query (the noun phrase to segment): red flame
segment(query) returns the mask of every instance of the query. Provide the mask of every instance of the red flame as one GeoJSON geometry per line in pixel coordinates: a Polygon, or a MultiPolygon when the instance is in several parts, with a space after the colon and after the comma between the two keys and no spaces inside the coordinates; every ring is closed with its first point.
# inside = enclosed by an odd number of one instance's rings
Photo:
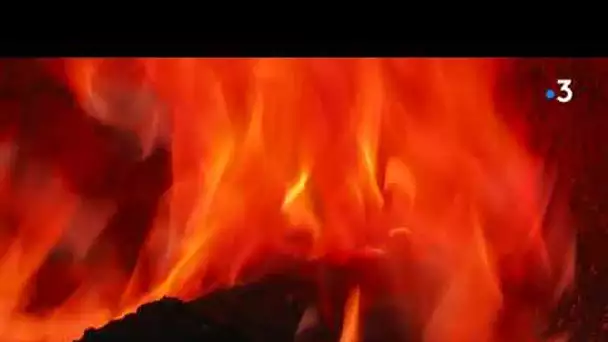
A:
{"type": "MultiPolygon", "coordinates": [[[[424,325],[425,342],[472,341],[537,340],[538,306],[523,305],[509,290],[533,283],[557,297],[573,276],[566,266],[573,262],[573,245],[566,226],[549,227],[560,239],[547,239],[542,223],[551,193],[551,180],[540,159],[531,154],[500,118],[505,115],[493,92],[499,61],[458,59],[133,59],[129,60],[75,59],[64,61],[70,87],[90,117],[135,135],[141,148],[135,159],[146,160],[158,147],[171,150],[172,182],[160,204],[134,271],[125,274],[123,265],[129,263],[111,248],[96,250],[94,273],[84,260],[69,267],[80,283],[64,302],[42,315],[30,314],[22,304],[32,285],[28,282],[58,245],[90,261],[93,246],[116,211],[116,203],[90,200],[69,190],[66,175],[59,170],[28,168],[17,186],[8,176],[13,140],[0,144],[0,207],[20,217],[14,234],[0,224],[1,243],[0,278],[0,335],[4,341],[62,341],[79,336],[86,327],[100,325],[162,295],[173,295],[188,298],[243,280],[243,268],[257,268],[272,256],[289,254],[298,258],[340,262],[371,248],[387,255],[393,265],[396,285],[407,284],[407,307],[424,325]],[[413,254],[405,259],[396,252],[405,242],[413,254]],[[406,272],[411,263],[419,265],[420,275],[406,272]]],[[[357,288],[348,304],[342,341],[357,341],[359,298],[363,295],[357,288]]]]}

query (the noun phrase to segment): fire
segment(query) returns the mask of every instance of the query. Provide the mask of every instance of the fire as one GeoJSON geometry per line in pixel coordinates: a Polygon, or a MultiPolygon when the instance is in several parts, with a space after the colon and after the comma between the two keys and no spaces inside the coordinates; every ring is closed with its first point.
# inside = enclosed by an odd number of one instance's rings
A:
{"type": "MultiPolygon", "coordinates": [[[[106,124],[134,134],[141,148],[135,159],[144,160],[160,147],[171,151],[172,183],[161,200],[133,270],[124,272],[127,261],[111,249],[98,251],[96,271],[81,260],[68,267],[80,283],[63,301],[42,314],[29,312],[25,306],[33,277],[59,245],[77,255],[87,256],[117,208],[111,203],[91,202],[69,190],[67,176],[59,170],[29,170],[17,185],[7,170],[14,164],[2,151],[10,151],[11,139],[0,146],[0,208],[20,218],[12,231],[0,219],[0,278],[0,336],[3,341],[62,341],[79,336],[86,327],[97,326],[164,295],[189,298],[248,279],[245,275],[264,272],[264,260],[287,254],[305,260],[341,263],[367,249],[380,250],[392,266],[397,298],[423,326],[425,342],[534,340],[543,320],[535,313],[546,312],[572,279],[573,241],[565,224],[545,228],[543,222],[551,196],[551,179],[540,158],[532,155],[501,119],[501,102],[494,92],[500,61],[457,59],[131,59],[127,60],[75,59],[64,61],[69,87],[89,116],[106,124]],[[517,296],[531,285],[550,298],[528,303],[517,296]],[[406,244],[410,251],[406,257],[402,251],[406,244]]],[[[348,302],[342,341],[358,341],[358,322],[365,293],[357,288],[348,302]]]]}
{"type": "Polygon", "coordinates": [[[360,289],[356,288],[350,294],[347,300],[345,308],[345,316],[343,326],[342,334],[340,338],[340,342],[359,342],[359,333],[358,329],[359,325],[360,299],[360,289]]]}

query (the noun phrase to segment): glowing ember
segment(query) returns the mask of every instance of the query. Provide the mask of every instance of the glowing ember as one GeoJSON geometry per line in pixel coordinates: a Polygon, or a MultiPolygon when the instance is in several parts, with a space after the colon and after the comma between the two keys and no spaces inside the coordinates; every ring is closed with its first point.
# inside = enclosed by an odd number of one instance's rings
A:
{"type": "MultiPolygon", "coordinates": [[[[4,341],[64,341],[78,337],[86,327],[101,325],[143,303],[167,295],[191,298],[242,280],[243,269],[264,269],[263,261],[282,254],[340,264],[369,249],[384,255],[392,266],[395,286],[403,291],[394,301],[403,301],[413,318],[423,322],[425,342],[534,340],[552,305],[572,279],[573,240],[566,226],[542,227],[552,188],[541,160],[530,154],[499,118],[505,114],[493,95],[497,61],[454,59],[146,59],[118,60],[82,59],[65,61],[70,88],[90,117],[134,135],[139,151],[133,160],[147,160],[157,147],[171,150],[172,183],[157,209],[136,263],[110,247],[93,249],[117,207],[113,202],[91,200],[70,190],[67,173],[41,165],[28,167],[18,181],[7,171],[15,164],[11,138],[0,142],[0,196],[2,215],[18,218],[14,221],[0,217],[0,338],[4,341]],[[78,256],[55,277],[78,279],[66,298],[43,312],[32,313],[26,306],[33,290],[32,280],[47,259],[62,253],[78,256]],[[532,284],[541,299],[528,302],[517,294],[532,284]],[[407,245],[412,255],[399,252],[407,245]],[[410,273],[414,264],[419,273],[410,273]]],[[[341,342],[358,340],[359,307],[365,293],[356,289],[348,300],[341,342]]],[[[111,172],[112,165],[95,164],[91,172],[111,172]]],[[[137,194],[130,201],[137,207],[137,194]]]]}

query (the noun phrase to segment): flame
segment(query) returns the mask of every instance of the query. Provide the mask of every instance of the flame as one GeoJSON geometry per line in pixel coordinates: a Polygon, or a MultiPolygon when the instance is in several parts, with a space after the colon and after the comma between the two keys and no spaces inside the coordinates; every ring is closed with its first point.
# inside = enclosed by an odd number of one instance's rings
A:
{"type": "Polygon", "coordinates": [[[341,342],[359,342],[359,323],[360,301],[360,288],[356,288],[352,290],[346,302],[345,308],[344,321],[341,336],[339,340],[341,342]]]}
{"type": "MultiPolygon", "coordinates": [[[[395,282],[411,315],[424,323],[424,341],[505,341],[517,331],[516,340],[533,341],[540,320],[531,314],[550,304],[524,302],[511,291],[535,284],[555,298],[572,281],[573,240],[565,223],[545,229],[543,221],[551,194],[542,160],[531,154],[500,118],[504,115],[495,93],[495,72],[501,64],[495,60],[443,59],[72,59],[64,61],[71,90],[91,118],[134,134],[141,148],[138,160],[145,160],[159,147],[171,151],[172,184],[161,199],[137,261],[124,259],[111,248],[99,250],[95,272],[82,260],[68,266],[80,283],[66,299],[43,314],[29,312],[24,305],[31,287],[30,281],[59,244],[85,258],[105,227],[93,228],[93,222],[104,225],[118,209],[114,204],[92,202],[68,189],[64,173],[51,169],[32,176],[15,187],[4,168],[13,164],[0,144],[0,198],[3,207],[20,218],[14,233],[0,220],[0,277],[6,280],[0,285],[0,335],[3,341],[62,341],[78,337],[87,327],[97,326],[133,310],[140,304],[167,295],[191,298],[244,280],[248,270],[263,269],[264,260],[286,253],[305,259],[339,263],[364,250],[381,250],[391,263],[395,282]],[[406,243],[413,254],[406,258],[399,252],[406,243]],[[561,237],[547,240],[544,231],[550,229],[561,237]],[[135,268],[126,273],[124,265],[135,262],[135,268]],[[412,275],[409,265],[416,265],[418,272],[412,275]]],[[[348,302],[341,341],[357,341],[361,290],[356,289],[348,302]]]]}

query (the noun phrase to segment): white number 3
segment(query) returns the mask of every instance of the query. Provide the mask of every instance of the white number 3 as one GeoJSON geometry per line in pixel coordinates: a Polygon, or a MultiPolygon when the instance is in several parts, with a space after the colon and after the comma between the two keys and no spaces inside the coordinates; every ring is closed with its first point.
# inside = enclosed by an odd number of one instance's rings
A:
{"type": "Polygon", "coordinates": [[[570,86],[572,84],[572,80],[568,79],[560,79],[556,81],[558,82],[556,83],[560,85],[560,91],[564,94],[556,98],[559,102],[564,103],[569,102],[571,101],[573,96],[573,92],[570,86]]]}

